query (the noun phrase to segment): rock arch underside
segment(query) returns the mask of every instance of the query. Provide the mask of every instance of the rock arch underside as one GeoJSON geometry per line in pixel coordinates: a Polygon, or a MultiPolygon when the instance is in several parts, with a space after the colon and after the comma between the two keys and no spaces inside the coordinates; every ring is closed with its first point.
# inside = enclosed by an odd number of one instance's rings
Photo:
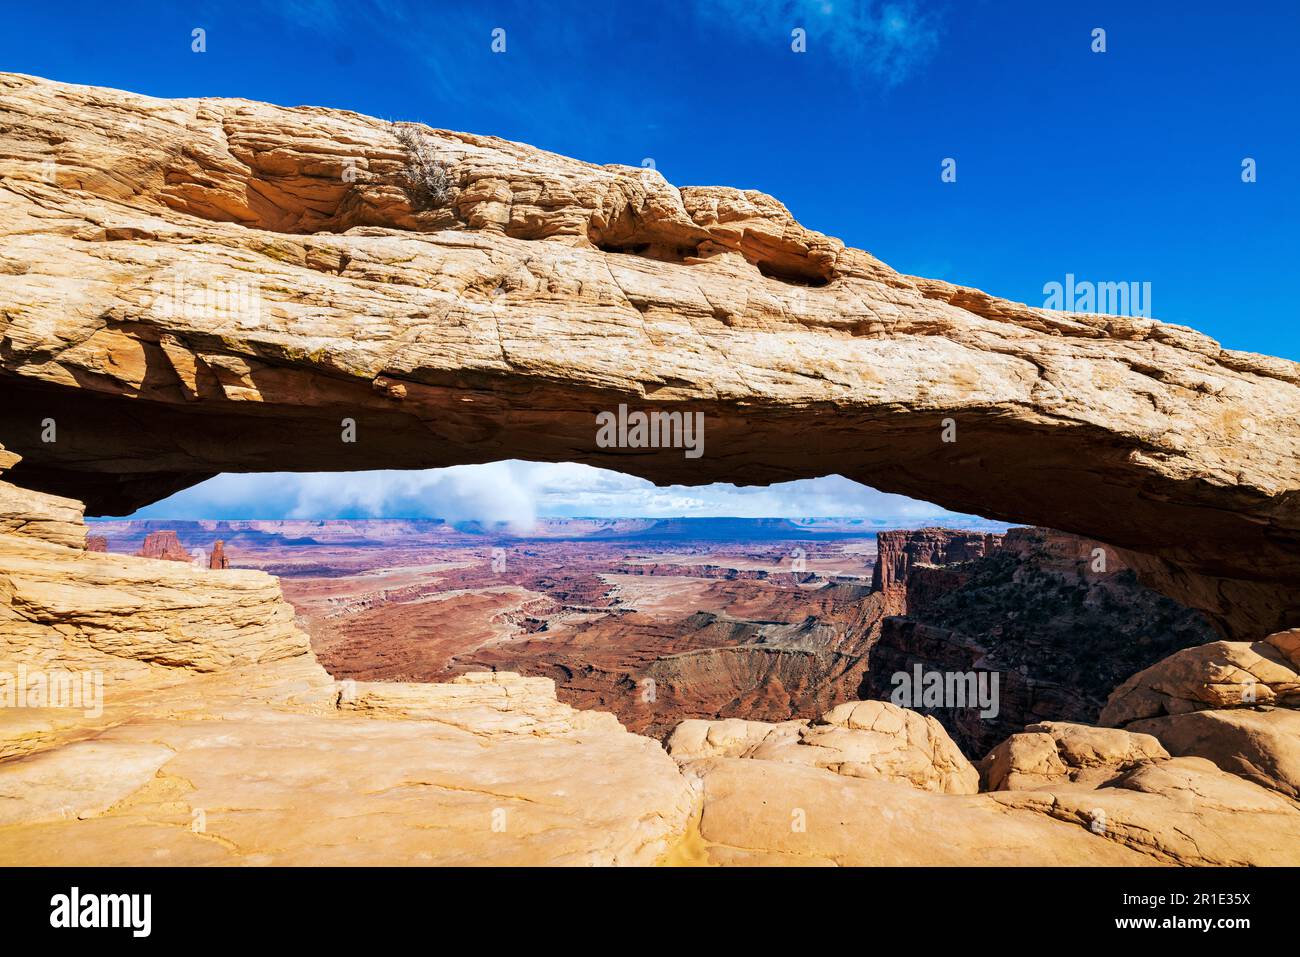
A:
{"type": "Polygon", "coordinates": [[[584,163],[495,138],[433,129],[423,133],[449,170],[450,198],[431,210],[412,203],[401,178],[407,158],[389,123],[353,113],[220,99],[163,100],[0,73],[0,671],[40,667],[99,672],[106,686],[103,712],[0,708],[0,807],[0,859],[132,862],[980,863],[1294,863],[1300,860],[1300,765],[1294,707],[1299,694],[1300,540],[1300,364],[1226,349],[1196,331],[1150,319],[1051,312],[893,270],[869,254],[802,227],[776,199],[750,190],[672,186],[652,170],[584,163]],[[665,749],[603,715],[558,704],[547,679],[475,674],[446,685],[337,684],[318,666],[273,578],[86,551],[82,513],[123,514],[219,472],[433,467],[506,458],[587,462],[668,483],[765,483],[834,473],[961,511],[1070,531],[1117,550],[1148,584],[1205,613],[1225,640],[1177,653],[1116,689],[1099,728],[1048,722],[1011,736],[974,767],[933,720],[881,702],[846,702],[814,722],[685,722],[665,749]],[[705,451],[598,448],[594,415],[624,403],[633,409],[704,413],[705,451]],[[355,421],[356,442],[341,442],[342,420],[355,421]]]}

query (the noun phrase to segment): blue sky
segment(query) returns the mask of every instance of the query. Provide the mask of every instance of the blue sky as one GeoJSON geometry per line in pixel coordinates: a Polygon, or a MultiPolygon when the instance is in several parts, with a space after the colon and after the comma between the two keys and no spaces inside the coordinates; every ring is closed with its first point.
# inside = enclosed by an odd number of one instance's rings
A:
{"type": "Polygon", "coordinates": [[[869,250],[901,271],[938,277],[1041,306],[1045,284],[1072,274],[1081,280],[1150,282],[1153,316],[1200,329],[1230,347],[1300,359],[1300,323],[1293,286],[1300,246],[1300,189],[1293,166],[1300,153],[1300,3],[1271,0],[1236,6],[1204,2],[989,2],[713,0],[707,3],[401,2],[397,0],[281,0],[263,4],[167,3],[11,5],[0,41],[0,68],[163,96],[231,95],[289,104],[317,104],[507,137],[598,163],[655,164],[670,182],[759,188],[780,198],[804,224],[869,250]],[[1257,182],[1242,183],[1240,165],[1247,156],[1257,163],[1257,182]],[[941,183],[940,163],[957,159],[957,182],[941,183]],[[191,53],[191,30],[205,29],[207,52],[191,53]],[[1106,53],[1091,52],[1093,28],[1106,29],[1106,53]],[[795,27],[806,30],[806,53],[790,49],[795,27]],[[506,53],[490,50],[495,28],[505,29],[506,53]]]}

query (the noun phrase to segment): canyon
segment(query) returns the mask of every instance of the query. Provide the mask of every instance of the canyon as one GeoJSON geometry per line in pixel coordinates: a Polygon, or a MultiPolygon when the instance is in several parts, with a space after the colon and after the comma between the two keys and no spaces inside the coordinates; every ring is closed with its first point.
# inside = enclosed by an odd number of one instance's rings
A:
{"type": "MultiPolygon", "coordinates": [[[[216,99],[165,100],[0,73],[0,675],[99,674],[103,708],[0,707],[0,862],[106,864],[1294,864],[1300,861],[1296,704],[1300,695],[1300,365],[1225,349],[1198,332],[1152,319],[1051,312],[895,270],[797,222],[777,200],[752,190],[671,186],[655,171],[584,163],[492,137],[427,130],[448,171],[448,202],[417,210],[400,184],[408,158],[386,122],[344,111],[216,99]],[[873,562],[817,536],[802,572],[752,545],[720,554],[606,541],[583,563],[562,540],[504,546],[507,580],[496,580],[491,554],[456,552],[458,528],[414,529],[449,548],[359,570],[345,539],[275,555],[265,571],[173,560],[167,535],[119,554],[110,528],[90,548],[84,516],[125,514],[218,472],[432,467],[512,458],[592,463],[665,483],[766,482],[833,474],[1027,528],[987,533],[882,532],[873,562]],[[871,685],[891,667],[911,662],[1009,674],[1003,727],[900,708],[871,685]],[[704,416],[706,452],[599,446],[596,417],[620,407],[704,416]],[[668,717],[638,712],[623,677],[664,690],[668,717]],[[428,617],[414,630],[384,617],[403,604],[428,617]],[[371,632],[331,629],[335,611],[365,622],[371,632]]],[[[242,560],[235,527],[219,529],[229,566],[242,560]]]]}
{"type": "MultiPolygon", "coordinates": [[[[758,520],[627,522],[592,528],[588,522],[551,520],[539,537],[504,537],[492,531],[430,522],[321,522],[287,537],[279,524],[239,532],[226,523],[179,523],[185,542],[199,544],[219,534],[241,544],[235,565],[276,571],[322,664],[337,679],[441,681],[472,671],[507,671],[554,679],[559,699],[575,707],[613,712],[628,729],[664,739],[683,718],[742,716],[775,720],[814,716],[858,694],[869,646],[886,607],[869,586],[874,539],[851,523],[798,524],[758,520]]],[[[95,522],[115,551],[130,550],[142,536],[157,535],[144,522],[95,522]]]]}
{"type": "Polygon", "coordinates": [[[505,671],[553,679],[559,700],[579,709],[612,712],[627,729],[666,740],[682,720],[733,717],[777,722],[819,716],[845,700],[892,698],[891,676],[920,668],[945,673],[981,670],[1000,674],[1002,714],[992,721],[967,708],[917,709],[935,716],[972,760],[1026,725],[1045,720],[1096,721],[1109,692],[1130,675],[1183,648],[1212,641],[1216,636],[1203,617],[1140,585],[1116,556],[1097,572],[1096,543],[1044,529],[967,532],[938,528],[868,532],[863,523],[720,520],[590,522],[552,519],[536,533],[432,521],[205,522],[98,521],[93,524],[114,552],[130,554],[143,542],[166,540],[201,554],[224,538],[239,544],[235,566],[274,572],[323,666],[339,680],[445,681],[463,673],[505,671]]]}
{"type": "Polygon", "coordinates": [[[966,757],[937,720],[883,701],[845,701],[814,717],[775,721],[736,718],[684,720],[662,745],[628,731],[608,712],[576,709],[557,700],[554,681],[507,672],[461,674],[445,682],[337,680],[323,670],[273,578],[255,569],[215,569],[76,547],[67,540],[86,535],[75,504],[0,482],[0,518],[41,508],[59,519],[0,533],[0,667],[8,680],[19,665],[100,672],[106,681],[100,714],[61,708],[0,708],[0,862],[159,864],[871,864],[1294,864],[1300,830],[1294,745],[1285,720],[1300,688],[1300,639],[1287,632],[1255,645],[1220,641],[1189,647],[1134,675],[1102,715],[1124,728],[1046,721],[1019,730],[977,762],[966,757]],[[1219,690],[1225,654],[1261,681],[1258,703],[1219,690]],[[1250,743],[1248,766],[1222,736],[1186,734],[1188,716],[1239,729],[1250,743]],[[1149,728],[1171,713],[1181,726],[1149,728]]]}
{"type": "Polygon", "coordinates": [[[885,540],[894,538],[931,561],[909,566],[893,600],[903,615],[883,620],[861,696],[889,699],[892,675],[921,667],[924,671],[998,673],[1000,681],[999,714],[989,719],[968,708],[918,711],[934,714],[966,753],[981,757],[1010,734],[1039,721],[1097,722],[1111,692],[1130,675],[1186,647],[1206,644],[1217,637],[1203,616],[1139,584],[1116,550],[1064,533],[1039,528],[1011,528],[1005,535],[957,536],[957,547],[942,547],[943,536],[936,530],[908,538],[895,532],[881,532],[882,553],[891,549],[885,540]]]}

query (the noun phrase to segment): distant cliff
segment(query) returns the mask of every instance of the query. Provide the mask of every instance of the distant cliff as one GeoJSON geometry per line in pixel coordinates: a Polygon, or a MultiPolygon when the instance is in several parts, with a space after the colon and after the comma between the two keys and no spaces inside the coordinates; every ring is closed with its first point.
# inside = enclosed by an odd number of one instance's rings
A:
{"type": "Polygon", "coordinates": [[[910,571],[917,565],[945,565],[979,558],[997,548],[1000,535],[956,531],[942,528],[924,528],[919,530],[884,531],[877,533],[877,556],[872,583],[873,590],[884,591],[893,588],[906,587],[910,571]]]}
{"type": "Polygon", "coordinates": [[[1215,640],[1215,633],[1203,616],[1141,585],[1114,549],[1072,535],[1041,528],[1015,528],[982,543],[930,528],[914,534],[882,533],[881,551],[889,553],[890,569],[886,571],[899,613],[882,621],[879,640],[873,645],[863,697],[888,699],[894,688],[891,676],[914,670],[946,672],[986,671],[999,673],[999,712],[995,718],[982,718],[975,708],[916,709],[936,716],[968,754],[979,758],[1001,739],[1026,725],[1045,720],[1095,722],[1108,694],[1126,677],[1182,648],[1215,640]],[[942,568],[921,559],[947,558],[970,553],[975,557],[942,568]]]}

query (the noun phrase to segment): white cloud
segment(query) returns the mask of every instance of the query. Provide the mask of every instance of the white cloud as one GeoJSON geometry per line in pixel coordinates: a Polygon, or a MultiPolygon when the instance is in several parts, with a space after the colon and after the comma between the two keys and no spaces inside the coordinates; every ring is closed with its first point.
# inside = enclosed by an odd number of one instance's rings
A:
{"type": "Polygon", "coordinates": [[[574,463],[541,463],[510,461],[420,471],[224,474],[139,511],[137,517],[192,519],[435,517],[453,521],[478,520],[507,522],[525,528],[537,517],[846,517],[898,522],[952,522],[964,517],[927,503],[875,490],[839,476],[795,481],[764,487],[742,487],[721,483],[695,487],[679,486],[657,487],[645,479],[574,463]]]}

